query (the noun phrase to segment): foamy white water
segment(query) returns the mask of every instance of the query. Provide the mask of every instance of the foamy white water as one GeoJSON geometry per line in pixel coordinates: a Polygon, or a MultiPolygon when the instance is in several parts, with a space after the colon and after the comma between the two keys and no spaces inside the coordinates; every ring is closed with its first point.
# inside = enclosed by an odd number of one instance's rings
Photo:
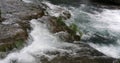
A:
{"type": "Polygon", "coordinates": [[[91,17],[94,18],[96,21],[101,22],[101,24],[95,25],[95,27],[100,28],[106,28],[111,30],[112,31],[119,32],[120,30],[120,10],[109,10],[105,9],[102,13],[99,13],[91,17]],[[105,24],[107,24],[102,26],[101,26],[102,23],[105,24]]]}
{"type": "Polygon", "coordinates": [[[93,23],[93,27],[96,28],[97,28],[98,31],[104,30],[108,30],[110,32],[108,33],[112,33],[110,34],[114,36],[119,39],[116,40],[116,44],[111,44],[107,45],[101,44],[103,45],[90,43],[91,46],[100,51],[108,56],[116,58],[120,58],[120,41],[118,40],[120,40],[119,36],[120,32],[120,10],[109,10],[105,9],[102,13],[99,13],[95,15],[91,15],[91,18],[98,22],[99,23],[93,23]]]}
{"type": "Polygon", "coordinates": [[[57,55],[50,55],[45,53],[50,52],[60,52],[60,54],[64,54],[65,52],[69,53],[73,52],[64,48],[66,47],[70,47],[77,48],[77,46],[69,43],[64,43],[66,42],[59,41],[57,37],[50,33],[46,27],[46,25],[37,21],[38,20],[33,19],[32,21],[31,19],[31,25],[33,29],[30,34],[32,36],[33,40],[31,44],[25,47],[21,50],[19,51],[21,52],[14,52],[8,55],[5,59],[1,60],[0,59],[0,63],[11,63],[15,62],[20,63],[41,63],[40,60],[42,56],[44,56],[50,60],[51,59],[55,57],[57,55]]]}
{"type": "Polygon", "coordinates": [[[111,45],[113,44],[109,45],[102,45],[90,43],[91,46],[101,52],[108,56],[115,58],[120,58],[120,45],[111,45]]]}
{"type": "MultiPolygon", "coordinates": [[[[89,8],[85,5],[81,5],[81,7],[79,8],[74,8],[73,6],[72,10],[73,14],[73,19],[72,17],[71,21],[77,24],[83,32],[84,34],[84,31],[87,31],[88,35],[84,35],[86,36],[81,39],[85,39],[85,40],[91,37],[94,33],[98,32],[98,33],[102,34],[103,38],[104,36],[106,37],[114,36],[116,39],[115,38],[116,42],[112,42],[116,44],[107,44],[109,45],[103,44],[95,44],[91,42],[89,42],[90,46],[91,46],[101,52],[108,56],[115,58],[120,58],[120,10],[114,10],[106,9],[102,9],[103,11],[101,12],[91,11],[95,13],[94,14],[84,11],[84,9],[89,8]],[[109,36],[108,35],[109,33],[109,36]]],[[[101,43],[103,43],[102,41],[101,43]]]]}
{"type": "Polygon", "coordinates": [[[24,1],[26,3],[32,3],[32,0],[21,0],[24,1]]]}

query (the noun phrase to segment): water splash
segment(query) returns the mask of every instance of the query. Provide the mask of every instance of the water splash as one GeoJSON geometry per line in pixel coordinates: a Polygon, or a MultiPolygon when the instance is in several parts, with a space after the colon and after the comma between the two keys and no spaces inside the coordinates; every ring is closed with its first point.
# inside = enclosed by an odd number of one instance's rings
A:
{"type": "MultiPolygon", "coordinates": [[[[40,63],[40,58],[43,56],[49,59],[49,60],[57,56],[55,54],[51,55],[47,54],[47,52],[56,52],[56,51],[60,53],[58,54],[70,53],[73,51],[65,49],[67,47],[77,48],[77,46],[73,44],[67,43],[60,41],[59,41],[57,37],[50,33],[45,24],[41,23],[38,21],[34,19],[32,20],[31,21],[31,25],[33,29],[30,34],[32,37],[33,38],[31,42],[32,42],[31,44],[25,47],[21,50],[19,51],[21,52],[14,52],[8,55],[5,59],[1,60],[0,59],[0,63],[15,63],[13,62],[20,63],[38,63],[38,62],[40,63]]],[[[31,40],[30,38],[29,41],[31,40]]]]}
{"type": "MultiPolygon", "coordinates": [[[[75,21],[73,22],[76,23],[85,34],[83,38],[82,39],[86,40],[90,38],[92,38],[90,37],[97,33],[100,33],[97,35],[101,35],[99,36],[109,38],[114,40],[115,40],[115,41],[111,43],[111,41],[110,43],[108,39],[108,42],[106,41],[108,43],[107,45],[102,42],[102,39],[101,42],[102,43],[104,44],[100,44],[96,42],[98,44],[95,44],[89,41],[88,42],[91,46],[103,53],[108,56],[115,58],[120,58],[120,35],[119,36],[120,32],[119,33],[120,29],[120,10],[114,10],[106,9],[102,9],[102,12],[98,12],[94,11],[94,15],[93,13],[90,13],[83,10],[87,7],[85,6],[81,6],[83,7],[78,8],[74,10],[74,9],[72,10],[74,14],[74,17],[71,19],[75,21]]],[[[100,42],[99,40],[98,42],[100,42]]]]}

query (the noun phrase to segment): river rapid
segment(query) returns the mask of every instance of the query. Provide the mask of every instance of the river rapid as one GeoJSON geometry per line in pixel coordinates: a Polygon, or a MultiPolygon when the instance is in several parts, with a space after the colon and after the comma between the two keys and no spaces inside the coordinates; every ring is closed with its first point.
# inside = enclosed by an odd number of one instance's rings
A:
{"type": "MultiPolygon", "coordinates": [[[[80,41],[87,43],[94,48],[108,56],[115,58],[120,58],[120,23],[120,10],[102,9],[98,10],[97,11],[95,7],[84,5],[86,4],[80,4],[80,6],[79,7],[69,6],[67,4],[67,6],[63,4],[59,4],[59,6],[63,6],[68,9],[71,12],[72,16],[73,17],[66,21],[66,24],[73,23],[75,23],[79,28],[79,30],[83,32],[82,40],[80,41]]],[[[1,63],[41,63],[41,61],[40,59],[44,58],[44,57],[50,60],[56,57],[55,53],[53,54],[48,54],[48,52],[59,52],[59,53],[61,56],[65,54],[66,53],[72,55],[73,55],[76,53],[72,51],[73,50],[81,49],[76,45],[71,43],[67,43],[60,40],[54,34],[50,33],[48,29],[47,30],[46,25],[38,21],[40,20],[38,19],[39,20],[33,19],[29,22],[31,23],[32,31],[28,34],[33,38],[29,38],[28,41],[29,44],[19,51],[13,52],[9,54],[8,55],[5,59],[1,59],[0,62],[1,63]],[[72,50],[70,50],[71,48],[72,50]]],[[[27,3],[36,2],[38,1],[22,0],[27,3]]]]}

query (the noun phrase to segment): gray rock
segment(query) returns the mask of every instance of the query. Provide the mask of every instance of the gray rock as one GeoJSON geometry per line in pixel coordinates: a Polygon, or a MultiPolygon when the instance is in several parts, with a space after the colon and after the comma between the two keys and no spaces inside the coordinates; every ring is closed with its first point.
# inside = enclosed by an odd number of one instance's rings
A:
{"type": "Polygon", "coordinates": [[[28,37],[28,33],[27,30],[31,28],[30,27],[29,21],[32,19],[36,19],[44,15],[44,13],[42,9],[36,5],[30,4],[25,3],[20,0],[0,0],[1,14],[0,18],[1,22],[0,23],[0,51],[5,51],[3,52],[7,51],[7,52],[13,49],[14,48],[18,48],[19,46],[23,46],[23,42],[24,44],[25,42],[26,41],[28,37]],[[2,20],[1,19],[1,15],[3,19],[4,17],[4,20],[2,20]]]}

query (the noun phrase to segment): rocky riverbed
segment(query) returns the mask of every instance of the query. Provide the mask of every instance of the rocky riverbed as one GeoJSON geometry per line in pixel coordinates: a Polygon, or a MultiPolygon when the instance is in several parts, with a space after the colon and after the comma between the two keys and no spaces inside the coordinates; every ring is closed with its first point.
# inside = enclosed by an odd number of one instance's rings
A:
{"type": "MultiPolygon", "coordinates": [[[[42,60],[41,58],[37,58],[43,63],[119,63],[119,59],[114,59],[116,58],[109,57],[98,51],[87,44],[83,42],[80,41],[82,36],[82,32],[81,31],[77,31],[77,29],[76,25],[72,24],[70,26],[66,25],[65,21],[71,17],[71,15],[69,11],[67,9],[59,7],[60,6],[51,5],[53,4],[43,2],[38,4],[30,3],[26,3],[20,0],[1,0],[0,2],[1,6],[0,29],[0,52],[8,53],[14,50],[15,51],[19,49],[21,49],[25,47],[28,43],[27,42],[29,41],[26,41],[30,38],[29,33],[32,29],[30,26],[30,20],[35,19],[37,19],[39,22],[44,23],[47,27],[50,33],[54,34],[62,41],[71,43],[76,45],[80,47],[78,49],[66,48],[64,49],[69,49],[72,51],[71,53],[73,54],[73,52],[76,54],[72,55],[65,53],[62,57],[59,53],[55,52],[47,52],[46,54],[52,55],[56,55],[55,59],[49,60],[46,58],[42,57],[42,60]],[[56,12],[57,13],[52,13],[52,11],[56,12]],[[50,6],[55,6],[54,8],[50,6]]],[[[1,55],[1,58],[5,58],[6,54],[5,55],[1,55]]]]}

